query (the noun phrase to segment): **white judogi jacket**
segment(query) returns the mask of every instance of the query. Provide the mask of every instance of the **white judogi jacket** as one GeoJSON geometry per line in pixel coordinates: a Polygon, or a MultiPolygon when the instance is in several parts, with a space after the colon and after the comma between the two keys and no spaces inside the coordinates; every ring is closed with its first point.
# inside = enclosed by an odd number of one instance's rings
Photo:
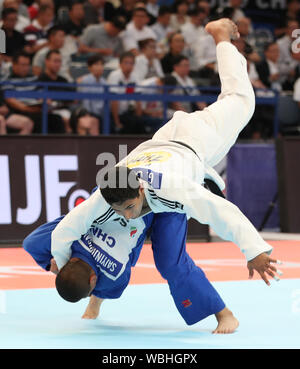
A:
{"type": "MultiPolygon", "coordinates": [[[[149,205],[154,213],[170,211],[184,213],[204,224],[209,224],[219,236],[238,245],[248,261],[265,252],[271,252],[272,247],[265,242],[251,223],[236,206],[225,199],[212,193],[203,186],[204,178],[210,178],[223,190],[225,186],[224,182],[211,167],[216,165],[228,152],[236,140],[238,135],[253,115],[255,103],[255,96],[248,76],[246,60],[230,42],[219,42],[215,50],[218,62],[218,68],[222,85],[222,92],[219,96],[217,101],[201,111],[188,114],[181,111],[176,112],[171,120],[156,132],[152,139],[141,144],[117,165],[127,166],[138,172],[142,183],[145,188],[145,195],[149,205]],[[186,147],[173,141],[180,141],[191,148],[186,147]]],[[[100,192],[96,191],[91,197],[71,211],[58,225],[52,234],[52,254],[56,261],[59,268],[69,259],[71,242],[77,240],[86,233],[95,219],[101,224],[110,220],[115,214],[111,207],[106,203],[100,192]]]]}
{"type": "MultiPolygon", "coordinates": [[[[139,174],[141,182],[145,189],[145,196],[150,207],[154,213],[165,212],[176,212],[185,213],[190,217],[194,218],[203,224],[209,224],[219,236],[238,245],[248,261],[261,253],[271,251],[272,247],[263,240],[255,228],[236,206],[224,199],[213,194],[202,186],[205,177],[213,179],[222,190],[225,186],[223,181],[213,169],[205,166],[204,160],[188,148],[174,142],[149,140],[141,144],[117,165],[126,165],[134,170],[139,174]]],[[[78,239],[87,232],[93,222],[100,224],[111,221],[117,217],[119,217],[104,199],[98,189],[91,197],[72,210],[58,225],[52,234],[52,253],[60,269],[70,258],[70,247],[73,241],[78,239]]]]}

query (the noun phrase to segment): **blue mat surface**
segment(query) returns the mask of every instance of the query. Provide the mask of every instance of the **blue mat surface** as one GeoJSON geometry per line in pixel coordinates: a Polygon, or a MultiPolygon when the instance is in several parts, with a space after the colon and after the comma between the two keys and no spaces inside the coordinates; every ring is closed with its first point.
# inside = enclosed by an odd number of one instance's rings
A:
{"type": "Polygon", "coordinates": [[[228,335],[214,335],[210,332],[217,326],[214,315],[192,326],[187,326],[176,310],[166,284],[130,285],[119,300],[104,301],[98,320],[82,320],[81,317],[88,302],[87,298],[75,304],[63,301],[54,289],[6,290],[0,291],[0,349],[18,348],[25,349],[134,349],[227,349],[300,348],[300,279],[286,279],[279,282],[273,281],[271,287],[266,286],[261,280],[225,282],[213,282],[214,285],[228,306],[239,320],[240,326],[235,333],[228,335]]]}

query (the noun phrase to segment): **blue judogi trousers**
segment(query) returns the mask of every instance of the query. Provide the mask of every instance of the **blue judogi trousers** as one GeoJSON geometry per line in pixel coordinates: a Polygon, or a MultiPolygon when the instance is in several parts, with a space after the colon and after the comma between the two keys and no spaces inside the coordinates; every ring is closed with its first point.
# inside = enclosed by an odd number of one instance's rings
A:
{"type": "MultiPolygon", "coordinates": [[[[204,272],[195,264],[186,251],[187,220],[185,214],[173,213],[158,213],[152,215],[153,217],[151,224],[151,234],[152,246],[155,264],[157,269],[161,275],[168,283],[171,295],[180,314],[187,324],[191,325],[196,323],[210,315],[215,314],[224,309],[225,305],[221,297],[206,277],[204,272]]],[[[54,229],[62,217],[52,222],[44,224],[27,236],[23,243],[24,248],[35,260],[44,269],[49,270],[51,256],[51,234],[54,229]]],[[[126,269],[121,277],[122,283],[115,282],[119,288],[114,288],[112,281],[105,282],[105,278],[100,281],[107,286],[102,286],[106,294],[110,298],[119,297],[127,286],[130,279],[130,270],[136,264],[143,242],[140,242],[133,250],[126,267],[126,269]]],[[[78,246],[76,246],[77,253],[78,258],[78,246]]]]}

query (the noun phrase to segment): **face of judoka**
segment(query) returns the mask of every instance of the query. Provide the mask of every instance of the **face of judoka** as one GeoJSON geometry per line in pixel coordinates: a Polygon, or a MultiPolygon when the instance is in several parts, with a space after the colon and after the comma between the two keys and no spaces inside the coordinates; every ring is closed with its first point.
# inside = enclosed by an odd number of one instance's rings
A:
{"type": "Polygon", "coordinates": [[[135,219],[143,215],[145,207],[147,204],[145,197],[144,190],[144,188],[140,187],[139,190],[139,196],[135,198],[126,200],[122,203],[113,203],[111,207],[117,214],[121,215],[127,220],[131,219],[135,219]]]}

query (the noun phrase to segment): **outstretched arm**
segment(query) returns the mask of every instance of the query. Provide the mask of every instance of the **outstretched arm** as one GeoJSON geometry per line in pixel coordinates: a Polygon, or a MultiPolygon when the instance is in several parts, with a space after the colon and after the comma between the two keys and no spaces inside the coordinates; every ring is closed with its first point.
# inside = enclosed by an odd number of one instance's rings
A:
{"type": "Polygon", "coordinates": [[[259,274],[268,285],[267,274],[273,277],[277,269],[270,264],[277,261],[268,255],[273,250],[272,246],[265,242],[252,224],[242,212],[233,204],[225,199],[215,195],[196,182],[190,182],[183,188],[178,189],[173,192],[170,188],[160,193],[170,200],[175,198],[184,205],[184,209],[186,213],[203,224],[208,224],[222,239],[234,242],[238,246],[248,262],[249,276],[251,278],[255,269],[259,274]]]}

